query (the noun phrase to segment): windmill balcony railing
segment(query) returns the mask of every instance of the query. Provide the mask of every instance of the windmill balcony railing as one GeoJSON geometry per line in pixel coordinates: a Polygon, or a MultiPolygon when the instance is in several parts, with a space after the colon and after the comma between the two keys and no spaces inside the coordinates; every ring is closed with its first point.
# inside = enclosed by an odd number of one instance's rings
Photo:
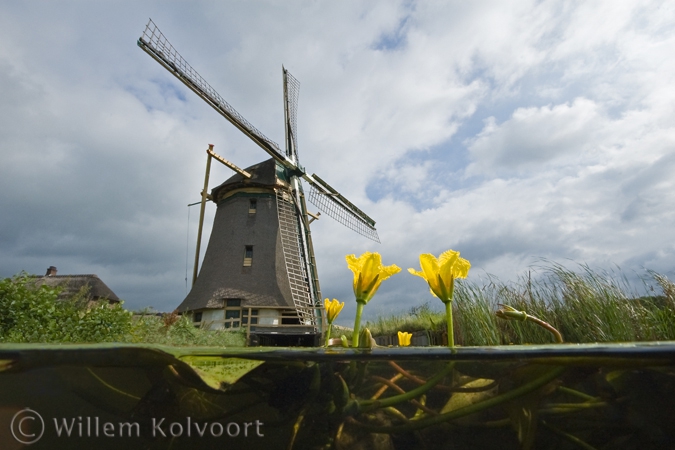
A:
{"type": "Polygon", "coordinates": [[[252,332],[281,333],[292,333],[296,334],[311,333],[320,333],[328,328],[322,307],[300,307],[296,308],[280,307],[266,307],[245,307],[234,309],[226,309],[226,314],[231,313],[233,317],[214,320],[202,320],[193,322],[194,327],[215,330],[233,330],[246,329],[247,342],[252,332]],[[310,314],[315,318],[314,323],[303,323],[303,319],[298,317],[304,312],[310,314]],[[279,313],[272,315],[261,312],[274,311],[279,313]]]}

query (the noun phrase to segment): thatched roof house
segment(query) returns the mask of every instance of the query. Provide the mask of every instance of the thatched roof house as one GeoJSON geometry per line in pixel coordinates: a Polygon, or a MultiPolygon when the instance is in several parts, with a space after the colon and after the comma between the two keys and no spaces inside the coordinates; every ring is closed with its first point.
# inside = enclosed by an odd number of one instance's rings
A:
{"type": "Polygon", "coordinates": [[[58,299],[64,299],[71,298],[80,292],[86,289],[89,300],[97,302],[102,301],[106,301],[111,304],[120,302],[119,298],[96,274],[70,275],[57,275],[57,268],[50,265],[45,276],[33,276],[36,286],[60,287],[62,289],[58,299]]]}

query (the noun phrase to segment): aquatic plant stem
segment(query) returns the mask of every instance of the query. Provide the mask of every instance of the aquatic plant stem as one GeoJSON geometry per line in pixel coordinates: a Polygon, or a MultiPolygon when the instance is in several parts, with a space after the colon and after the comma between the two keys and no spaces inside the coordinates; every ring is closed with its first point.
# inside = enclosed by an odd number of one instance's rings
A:
{"type": "Polygon", "coordinates": [[[106,382],[95,373],[91,368],[87,367],[86,370],[98,381],[106,387],[111,390],[117,393],[131,398],[135,400],[141,400],[141,398],[133,395],[114,387],[106,382]]]}
{"type": "Polygon", "coordinates": [[[292,450],[298,433],[305,416],[307,410],[307,406],[301,410],[301,411],[299,415],[294,424],[292,433],[290,441],[289,440],[288,450],[292,450]]]}
{"type": "MultiPolygon", "coordinates": [[[[379,398],[388,388],[389,386],[385,383],[383,383],[383,385],[371,398],[371,400],[375,400],[379,398]]],[[[404,376],[403,374],[399,373],[393,377],[389,380],[392,383],[394,383],[404,376]]]]}
{"type": "Polygon", "coordinates": [[[452,300],[445,302],[446,314],[447,327],[448,341],[448,347],[453,348],[454,346],[454,332],[452,312],[452,300]]]}
{"type": "Polygon", "coordinates": [[[562,366],[555,368],[538,378],[517,388],[483,401],[439,415],[392,427],[370,425],[361,423],[355,420],[351,420],[350,423],[376,433],[397,433],[418,430],[429,426],[467,416],[523,396],[545,385],[559,377],[567,368],[562,366]]]}
{"type": "Polygon", "coordinates": [[[552,333],[557,343],[563,343],[563,338],[560,332],[555,328],[548,323],[542,320],[532,316],[527,315],[528,320],[533,322],[543,328],[552,333]]]}
{"type": "MultiPolygon", "coordinates": [[[[482,392],[494,388],[498,383],[497,379],[494,382],[484,386],[469,388],[461,386],[462,385],[453,387],[445,385],[439,384],[433,387],[433,389],[453,392],[463,392],[467,393],[472,392],[482,392]]],[[[412,375],[393,361],[389,361],[388,363],[403,376],[415,383],[420,385],[424,384],[428,381],[412,375]]]]}
{"type": "MultiPolygon", "coordinates": [[[[382,377],[376,376],[372,376],[373,379],[381,383],[386,387],[390,387],[391,388],[400,394],[404,394],[407,392],[393,382],[382,377]]],[[[428,414],[433,415],[437,415],[437,412],[427,407],[422,403],[414,399],[409,401],[418,408],[428,414]]]]}
{"type": "Polygon", "coordinates": [[[595,402],[571,403],[551,404],[546,408],[539,410],[540,413],[549,414],[565,414],[586,409],[600,408],[608,406],[608,403],[603,401],[597,401],[595,402]]]}
{"type": "Polygon", "coordinates": [[[576,390],[562,386],[557,387],[557,391],[564,393],[565,393],[578,397],[587,401],[599,401],[600,399],[599,397],[595,397],[576,390]]]}
{"type": "Polygon", "coordinates": [[[587,450],[597,450],[597,449],[579,438],[575,436],[565,432],[547,423],[546,421],[540,422],[547,428],[559,435],[574,443],[587,450]]]}
{"type": "Polygon", "coordinates": [[[416,397],[425,393],[430,389],[437,384],[448,374],[454,369],[454,361],[448,363],[444,369],[443,369],[433,377],[425,384],[407,392],[407,393],[390,397],[380,400],[381,399],[357,401],[357,405],[360,412],[366,412],[372,410],[395,405],[399,403],[413,399],[416,397]]]}
{"type": "Polygon", "coordinates": [[[357,307],[354,326],[352,341],[352,347],[357,348],[359,345],[359,341],[360,325],[363,308],[366,303],[361,300],[357,299],[357,307]]]}
{"type": "Polygon", "coordinates": [[[332,324],[328,324],[325,341],[325,347],[328,347],[329,345],[331,333],[332,328],[332,324]]]}
{"type": "Polygon", "coordinates": [[[558,330],[548,323],[536,317],[529,315],[524,311],[519,311],[509,305],[499,304],[503,307],[495,312],[496,316],[502,319],[507,320],[530,321],[552,333],[557,343],[563,343],[563,339],[561,334],[558,330]]]}

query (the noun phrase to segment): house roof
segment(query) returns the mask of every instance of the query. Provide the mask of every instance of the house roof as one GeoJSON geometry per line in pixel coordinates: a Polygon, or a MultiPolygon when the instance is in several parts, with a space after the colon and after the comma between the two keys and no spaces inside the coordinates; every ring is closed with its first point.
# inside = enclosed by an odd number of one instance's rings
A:
{"type": "Polygon", "coordinates": [[[36,276],[32,277],[35,281],[36,286],[62,287],[62,291],[59,295],[59,299],[63,299],[72,297],[85,287],[89,288],[88,294],[93,300],[106,299],[112,302],[120,302],[119,298],[96,274],[85,274],[83,275],[64,275],[36,276]]]}

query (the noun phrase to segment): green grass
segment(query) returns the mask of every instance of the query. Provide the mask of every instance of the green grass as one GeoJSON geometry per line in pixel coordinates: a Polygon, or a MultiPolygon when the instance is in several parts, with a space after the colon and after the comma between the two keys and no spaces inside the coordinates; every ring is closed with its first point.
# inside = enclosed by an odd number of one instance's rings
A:
{"type": "MultiPolygon", "coordinates": [[[[530,322],[507,321],[499,319],[494,314],[501,304],[506,304],[548,322],[561,332],[566,342],[579,343],[675,340],[675,284],[663,275],[650,271],[642,283],[655,295],[640,297],[630,286],[625,276],[619,272],[607,272],[595,271],[583,264],[578,272],[569,270],[556,263],[547,262],[542,269],[542,276],[535,279],[524,277],[513,283],[504,283],[491,276],[481,284],[466,279],[457,282],[453,304],[455,343],[459,345],[474,346],[509,344],[540,344],[553,342],[552,334],[530,322]]],[[[406,312],[367,322],[364,326],[369,328],[374,336],[394,335],[399,331],[414,332],[424,330],[441,334],[446,330],[445,317],[440,300],[434,299],[406,312]]]]}
{"type": "Polygon", "coordinates": [[[147,343],[178,346],[195,346],[240,347],[245,346],[246,336],[243,330],[236,331],[216,330],[212,331],[200,328],[195,328],[191,320],[186,316],[178,316],[174,314],[165,314],[161,316],[151,315],[142,315],[134,318],[130,331],[120,338],[120,342],[135,343],[147,343]]]}

